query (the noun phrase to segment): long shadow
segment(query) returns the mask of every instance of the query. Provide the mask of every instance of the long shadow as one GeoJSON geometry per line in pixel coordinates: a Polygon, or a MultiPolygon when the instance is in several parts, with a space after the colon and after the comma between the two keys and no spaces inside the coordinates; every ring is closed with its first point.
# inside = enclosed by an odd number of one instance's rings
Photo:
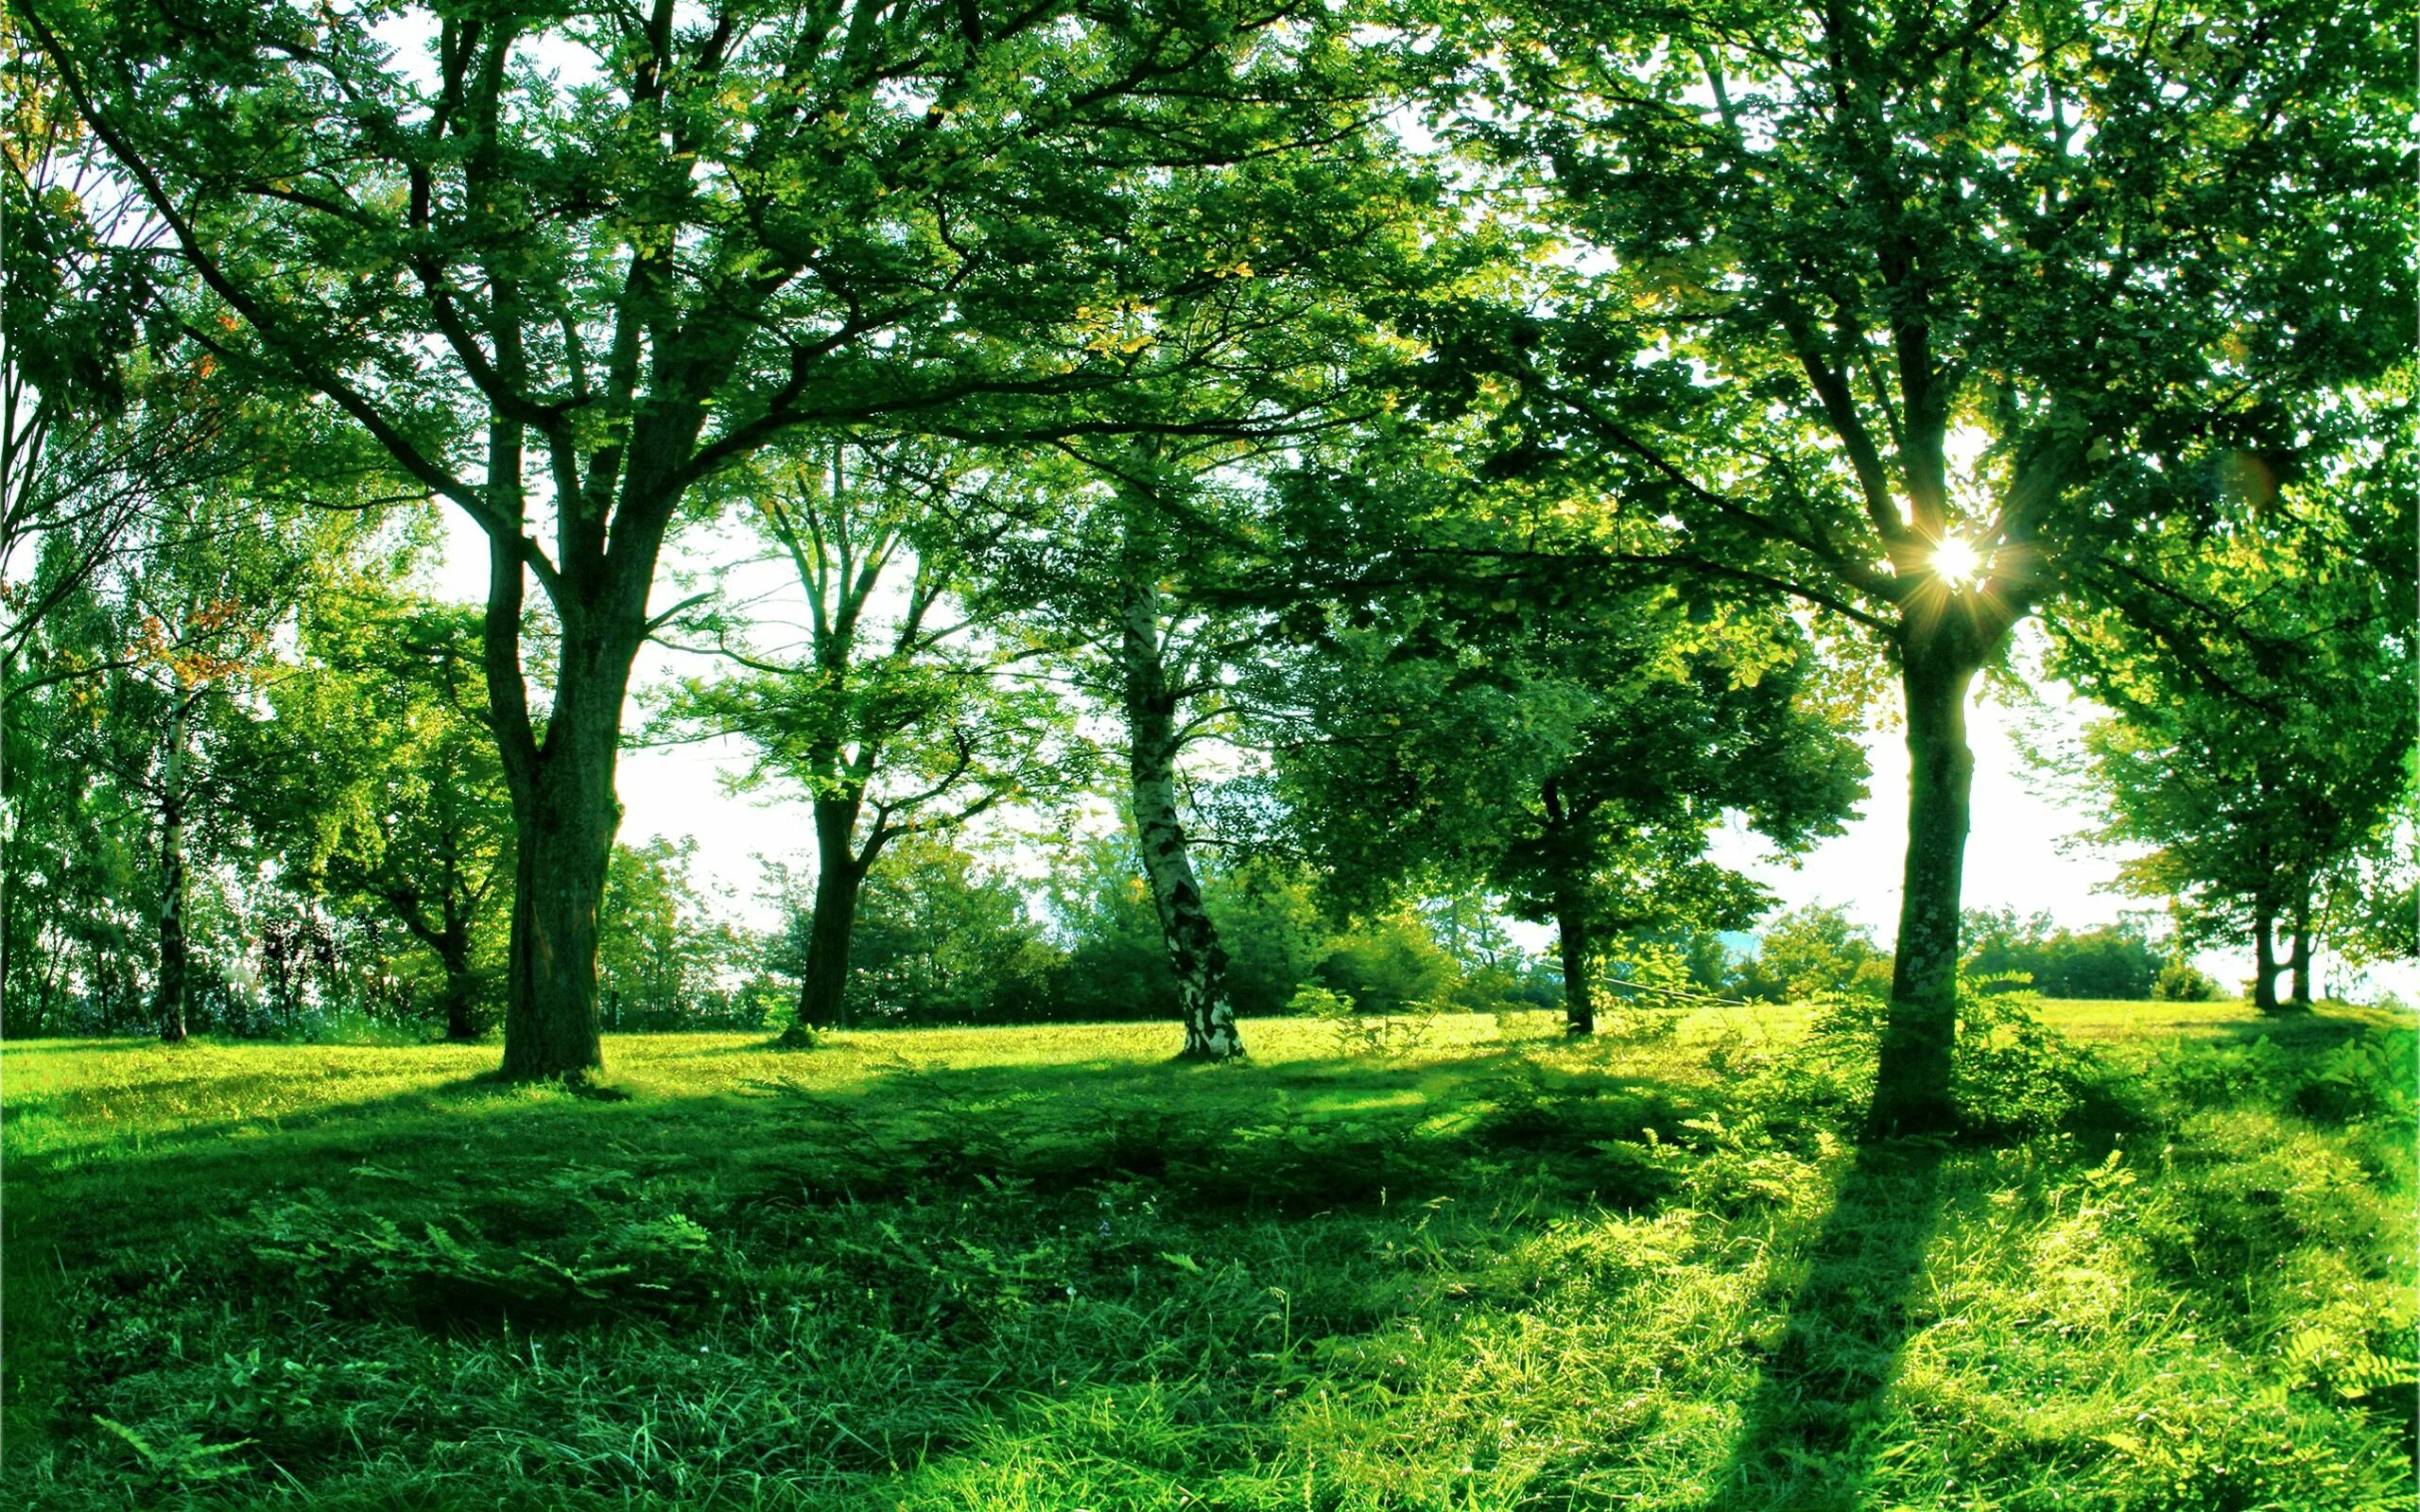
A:
{"type": "Polygon", "coordinates": [[[1704,1512],[1851,1512],[1867,1504],[1865,1492],[1877,1450],[1884,1398],[1897,1376],[1902,1349],[1918,1326],[1910,1306],[1943,1204],[1944,1145],[1934,1142],[1879,1141],[1861,1145],[1803,1267],[1778,1266],[1758,1312],[1788,1307],[1785,1335],[1765,1360],[1759,1386],[1704,1512]]]}

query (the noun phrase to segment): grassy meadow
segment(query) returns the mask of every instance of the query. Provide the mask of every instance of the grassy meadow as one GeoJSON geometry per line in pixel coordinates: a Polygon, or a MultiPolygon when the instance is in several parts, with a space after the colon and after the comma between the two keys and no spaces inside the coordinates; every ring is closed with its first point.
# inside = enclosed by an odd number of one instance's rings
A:
{"type": "Polygon", "coordinates": [[[851,1033],[794,1054],[737,1035],[612,1038],[602,1095],[493,1084],[493,1049],[33,1041],[5,1047],[6,1446],[0,1506],[90,1508],[1224,1509],[2235,1509],[2410,1508],[2414,1493],[2413,1030],[2374,1009],[2264,1023],[2238,1005],[2050,1004],[2039,1026],[2004,1014],[1971,1037],[1969,1141],[1858,1144],[1866,1028],[1837,1011],[1729,1009],[1622,1023],[1594,1043],[1566,1044],[1548,1017],[1248,1022],[1249,1064],[1174,1065],[1169,1025],[851,1033]]]}

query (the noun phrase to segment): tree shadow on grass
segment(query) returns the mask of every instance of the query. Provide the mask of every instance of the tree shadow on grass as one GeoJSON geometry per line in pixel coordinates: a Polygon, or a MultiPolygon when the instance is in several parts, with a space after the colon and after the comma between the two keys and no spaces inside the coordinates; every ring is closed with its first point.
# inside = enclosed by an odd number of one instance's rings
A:
{"type": "Polygon", "coordinates": [[[1865,1505],[1887,1396],[1898,1373],[1903,1347],[1917,1329],[1912,1301],[1943,1203],[1944,1145],[1933,1142],[1879,1141],[1861,1145],[1816,1241],[1801,1263],[1777,1266],[1760,1312],[1787,1305],[1785,1336],[1765,1359],[1759,1386],[1704,1512],[1849,1512],[1865,1505]]]}

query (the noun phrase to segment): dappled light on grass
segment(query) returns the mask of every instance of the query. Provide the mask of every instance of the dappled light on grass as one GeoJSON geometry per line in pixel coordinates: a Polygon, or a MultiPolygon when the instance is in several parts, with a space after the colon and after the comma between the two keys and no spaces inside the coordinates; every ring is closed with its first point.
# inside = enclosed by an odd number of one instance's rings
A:
{"type": "MultiPolygon", "coordinates": [[[[2372,1015],[2324,1044],[2239,1040],[2197,1006],[2205,1036],[2103,1039],[2095,1123],[1988,1143],[1858,1148],[1846,1080],[1798,1015],[1704,1014],[1656,1040],[1570,1044],[1522,1021],[1441,1017],[1409,1053],[1353,1058],[1320,1023],[1256,1022],[1250,1065],[1175,1065],[1163,1025],[843,1034],[803,1055],[734,1035],[618,1039],[607,1046],[617,1104],[483,1080],[485,1051],[216,1048],[9,1056],[11,1241],[10,1317],[9,1503],[69,1509],[199,1505],[882,1508],[1743,1508],[1753,1506],[2386,1506],[2409,1491],[2411,1177],[2408,1031],[2372,1015]]],[[[2053,1014],[2100,1025],[2118,1016],[2085,1005],[2053,1014]]]]}

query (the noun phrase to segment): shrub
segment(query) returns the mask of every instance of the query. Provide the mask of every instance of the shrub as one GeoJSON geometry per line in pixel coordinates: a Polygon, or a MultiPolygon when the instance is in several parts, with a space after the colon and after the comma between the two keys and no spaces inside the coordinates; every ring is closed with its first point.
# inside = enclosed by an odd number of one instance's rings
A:
{"type": "Polygon", "coordinates": [[[2172,1002],[2205,1002],[2217,997],[2217,984],[2182,955],[2175,955],[2162,965],[2152,989],[2152,999],[2172,1002]]]}
{"type": "Polygon", "coordinates": [[[1806,1001],[1830,994],[1875,998],[1888,997],[1891,961],[1865,928],[1851,921],[1843,909],[1818,904],[1779,915],[1763,930],[1755,954],[1740,962],[1733,981],[1734,990],[1748,998],[1778,1002],[1806,1001]]]}

